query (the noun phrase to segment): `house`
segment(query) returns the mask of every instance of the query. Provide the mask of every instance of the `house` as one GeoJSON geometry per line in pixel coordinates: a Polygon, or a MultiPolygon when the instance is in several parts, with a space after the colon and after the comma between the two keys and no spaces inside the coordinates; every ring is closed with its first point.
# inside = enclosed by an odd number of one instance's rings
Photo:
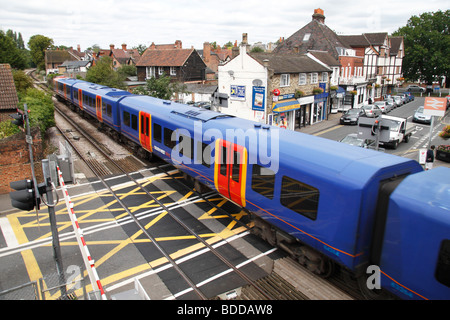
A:
{"type": "Polygon", "coordinates": [[[62,50],[56,49],[58,50],[45,50],[45,62],[46,74],[53,73],[58,73],[58,67],[66,61],[80,61],[81,59],[80,55],[75,53],[73,49],[69,50],[62,50]]]}
{"type": "MultiPolygon", "coordinates": [[[[231,60],[232,52],[232,48],[222,48],[218,45],[215,49],[208,41],[203,44],[203,50],[198,50],[198,52],[207,66],[206,76],[206,80],[210,82],[217,82],[217,78],[218,66],[222,65],[231,60]]],[[[237,43],[234,45],[237,46],[237,43]]]]}
{"type": "Polygon", "coordinates": [[[85,77],[88,70],[92,63],[91,61],[81,60],[83,61],[71,61],[67,60],[62,64],[58,67],[58,73],[66,76],[74,78],[78,75],[85,77]]]}
{"type": "Polygon", "coordinates": [[[123,43],[121,49],[115,49],[115,47],[112,43],[110,46],[110,50],[109,55],[112,58],[113,62],[113,69],[116,70],[122,66],[125,65],[136,65],[140,58],[140,56],[139,52],[135,49],[127,49],[127,45],[123,43]]]}
{"type": "Polygon", "coordinates": [[[144,81],[153,77],[158,78],[164,74],[170,76],[172,80],[184,83],[194,81],[201,82],[206,80],[206,70],[207,66],[195,49],[182,49],[181,40],[173,45],[162,45],[158,46],[153,43],[142,55],[136,65],[137,69],[138,81],[144,81]]]}
{"type": "Polygon", "coordinates": [[[11,114],[16,113],[17,108],[19,103],[15,85],[11,68],[10,64],[0,64],[0,122],[13,119],[8,115],[11,114]]]}
{"type": "Polygon", "coordinates": [[[343,110],[362,106],[367,99],[367,82],[363,73],[364,55],[360,55],[347,43],[345,38],[339,36],[325,24],[325,20],[324,11],[319,8],[314,10],[311,21],[303,27],[286,39],[279,43],[273,52],[278,53],[303,54],[314,51],[327,52],[336,60],[339,61],[340,66],[339,79],[339,88],[345,92],[343,100],[343,110]]]}
{"type": "Polygon", "coordinates": [[[223,99],[219,110],[224,113],[259,122],[275,125],[292,130],[301,127],[319,122],[327,118],[329,111],[328,107],[329,83],[332,69],[304,54],[295,55],[282,53],[248,53],[249,47],[247,41],[247,34],[244,34],[238,55],[229,62],[219,68],[218,95],[223,99]]]}
{"type": "Polygon", "coordinates": [[[402,63],[404,55],[404,48],[403,37],[391,37],[384,31],[379,33],[366,33],[359,35],[351,35],[339,36],[359,53],[357,55],[363,55],[364,59],[363,74],[370,85],[369,96],[373,101],[380,100],[386,94],[390,93],[393,87],[397,85],[401,82],[402,74],[402,63]]]}

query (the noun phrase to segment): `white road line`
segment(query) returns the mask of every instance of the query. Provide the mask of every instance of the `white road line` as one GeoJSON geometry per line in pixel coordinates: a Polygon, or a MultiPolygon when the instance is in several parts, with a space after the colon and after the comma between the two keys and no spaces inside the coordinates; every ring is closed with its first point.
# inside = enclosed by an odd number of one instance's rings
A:
{"type": "Polygon", "coordinates": [[[5,238],[8,247],[17,247],[19,244],[17,239],[11,226],[7,217],[0,217],[0,228],[5,238]]]}

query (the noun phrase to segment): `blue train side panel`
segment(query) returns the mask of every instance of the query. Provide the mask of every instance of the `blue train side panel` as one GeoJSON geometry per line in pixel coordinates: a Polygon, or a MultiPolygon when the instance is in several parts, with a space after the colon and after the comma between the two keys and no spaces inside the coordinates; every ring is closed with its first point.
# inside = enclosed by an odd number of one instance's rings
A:
{"type": "Polygon", "coordinates": [[[403,299],[450,299],[450,168],[439,167],[434,169],[407,177],[396,189],[391,195],[382,251],[380,266],[382,273],[382,286],[403,299]]]}

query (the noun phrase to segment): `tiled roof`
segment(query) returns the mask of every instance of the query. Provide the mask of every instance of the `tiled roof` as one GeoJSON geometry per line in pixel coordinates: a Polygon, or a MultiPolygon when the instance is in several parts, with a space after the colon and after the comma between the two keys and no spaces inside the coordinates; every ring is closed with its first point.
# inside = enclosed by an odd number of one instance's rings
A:
{"type": "Polygon", "coordinates": [[[363,34],[360,35],[341,35],[338,37],[347,43],[352,47],[367,47],[371,45],[363,34]]]}
{"type": "Polygon", "coordinates": [[[385,32],[381,32],[383,33],[365,33],[363,34],[371,45],[383,45],[384,43],[385,38],[387,37],[387,33],[385,32]]]}
{"type": "Polygon", "coordinates": [[[310,50],[327,51],[335,58],[338,59],[338,53],[336,49],[337,47],[350,48],[350,45],[347,43],[323,23],[322,23],[314,19],[277,46],[273,51],[277,53],[291,53],[295,52],[295,47],[298,48],[299,53],[305,53],[310,50]],[[308,33],[311,35],[305,37],[308,33]]]}
{"type": "Polygon", "coordinates": [[[18,99],[13,77],[11,70],[10,64],[0,64],[0,109],[3,110],[16,109],[18,104],[18,99]]]}
{"type": "Polygon", "coordinates": [[[303,72],[307,73],[312,72],[328,72],[332,71],[328,68],[310,58],[305,55],[282,54],[278,53],[251,53],[250,56],[257,60],[262,64],[264,64],[264,60],[268,60],[269,68],[273,69],[275,74],[286,73],[298,73],[303,72]]]}
{"type": "Polygon", "coordinates": [[[143,54],[136,65],[137,66],[155,66],[176,67],[183,66],[185,62],[190,56],[194,51],[196,49],[167,49],[163,50],[147,49],[143,54]]]}
{"type": "Polygon", "coordinates": [[[390,37],[390,44],[391,46],[390,51],[390,55],[397,55],[400,48],[400,46],[403,41],[403,37],[399,36],[401,37],[390,37]]]}

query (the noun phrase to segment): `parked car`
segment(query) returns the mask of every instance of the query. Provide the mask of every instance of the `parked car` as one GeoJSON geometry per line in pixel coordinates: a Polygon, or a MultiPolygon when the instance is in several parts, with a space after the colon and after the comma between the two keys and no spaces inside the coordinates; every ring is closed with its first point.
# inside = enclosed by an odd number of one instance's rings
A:
{"type": "Polygon", "coordinates": [[[397,106],[401,106],[403,105],[403,101],[401,97],[399,96],[394,96],[391,98],[393,98],[397,105],[397,106]]]}
{"type": "Polygon", "coordinates": [[[408,97],[409,101],[413,101],[415,100],[415,96],[410,92],[404,92],[404,95],[405,93],[408,97]]]}
{"type": "Polygon", "coordinates": [[[426,90],[425,88],[421,87],[418,85],[408,85],[408,88],[407,86],[406,91],[415,92],[425,92],[426,90]]]}
{"type": "Polygon", "coordinates": [[[405,94],[401,93],[398,93],[396,96],[400,97],[402,101],[402,104],[407,104],[405,103],[409,102],[405,94]]]}
{"type": "Polygon", "coordinates": [[[364,115],[364,110],[363,110],[360,108],[355,108],[347,110],[345,113],[344,112],[340,119],[340,124],[358,124],[358,120],[361,115],[364,115]]]}
{"type": "Polygon", "coordinates": [[[391,110],[395,109],[397,106],[396,101],[395,103],[394,99],[390,98],[388,98],[385,100],[388,105],[389,105],[390,109],[391,110]]]}
{"type": "Polygon", "coordinates": [[[383,113],[385,114],[389,112],[390,111],[389,106],[386,101],[378,101],[374,103],[374,105],[380,108],[382,112],[383,113]]]}
{"type": "Polygon", "coordinates": [[[211,103],[206,101],[201,101],[199,102],[195,102],[193,105],[193,106],[202,108],[206,109],[210,109],[211,107],[211,103]]]}
{"type": "Polygon", "coordinates": [[[429,115],[425,115],[424,112],[424,106],[420,106],[416,111],[414,114],[413,119],[412,121],[415,122],[425,123],[430,124],[431,122],[431,116],[429,115]]]}
{"type": "Polygon", "coordinates": [[[345,143],[351,145],[364,148],[369,148],[374,146],[375,142],[374,140],[364,139],[362,139],[358,138],[356,133],[351,133],[353,134],[349,134],[341,140],[339,142],[345,143]]]}
{"type": "Polygon", "coordinates": [[[364,109],[365,116],[370,117],[377,117],[381,115],[382,113],[381,109],[378,106],[374,105],[367,105],[362,107],[363,111],[364,109]]]}

